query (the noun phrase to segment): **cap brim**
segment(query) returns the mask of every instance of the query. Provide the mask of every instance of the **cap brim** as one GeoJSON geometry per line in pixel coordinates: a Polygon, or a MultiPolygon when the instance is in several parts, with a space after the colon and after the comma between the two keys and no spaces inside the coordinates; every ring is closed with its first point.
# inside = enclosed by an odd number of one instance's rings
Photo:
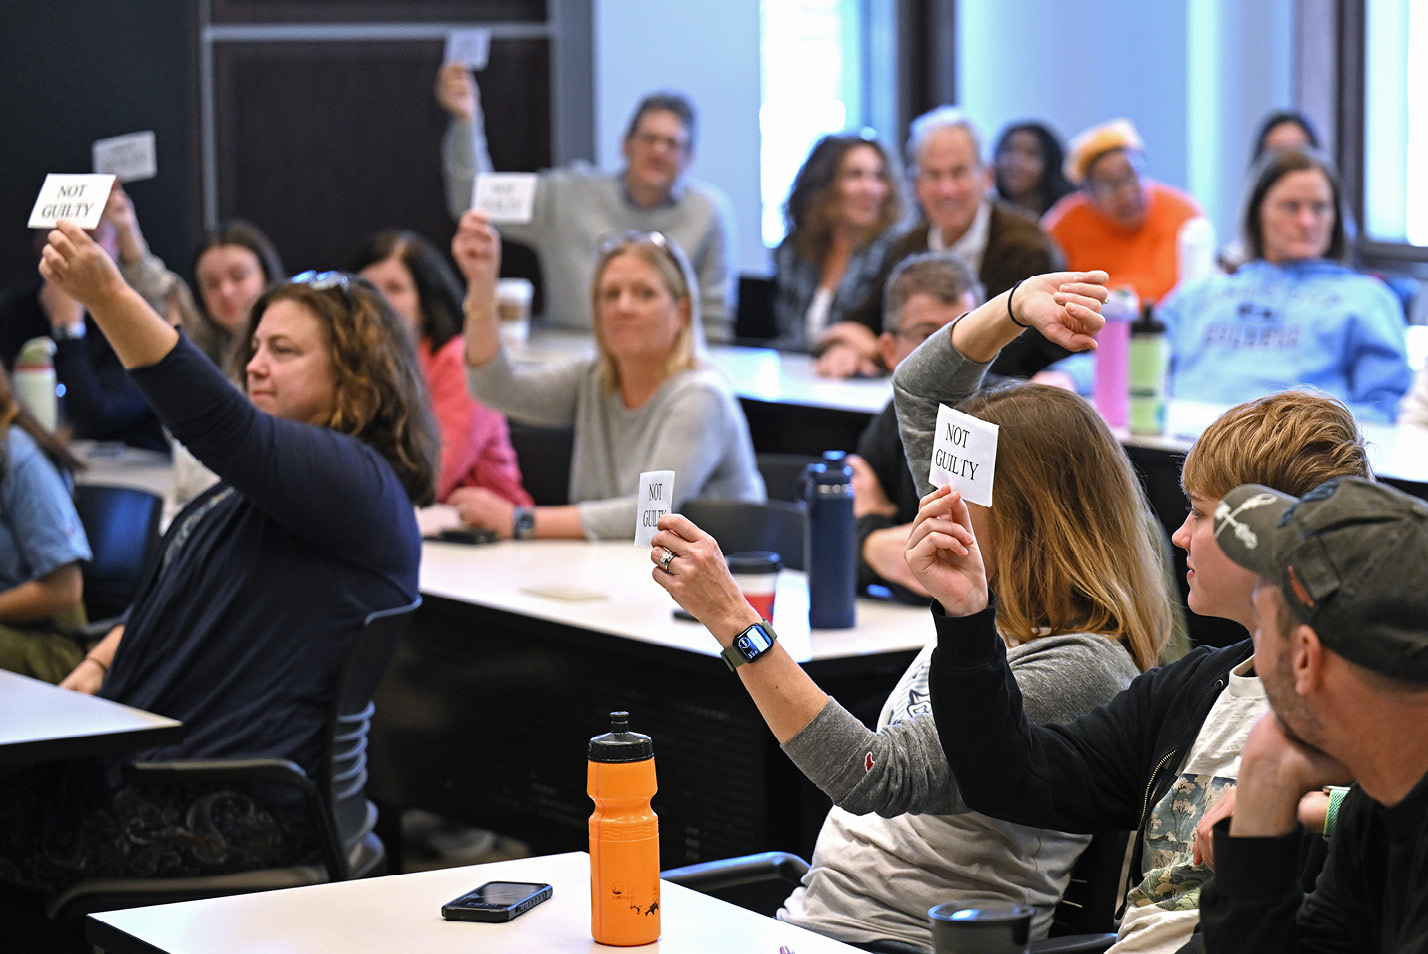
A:
{"type": "Polygon", "coordinates": [[[1214,515],[1214,535],[1223,552],[1234,562],[1266,578],[1277,580],[1283,568],[1277,556],[1276,538],[1281,533],[1280,522],[1285,512],[1299,502],[1297,498],[1258,484],[1247,484],[1234,489],[1225,495],[1217,506],[1214,515]]]}

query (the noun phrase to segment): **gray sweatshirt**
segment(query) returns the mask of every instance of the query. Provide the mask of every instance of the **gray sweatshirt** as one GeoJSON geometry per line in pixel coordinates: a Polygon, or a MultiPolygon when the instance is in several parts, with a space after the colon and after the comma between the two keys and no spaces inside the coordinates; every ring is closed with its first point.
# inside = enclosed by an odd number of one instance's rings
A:
{"type": "Polygon", "coordinates": [[[607,393],[601,385],[593,357],[549,366],[516,366],[501,352],[484,366],[468,369],[468,388],[479,401],[514,418],[543,426],[574,426],[568,498],[578,506],[584,535],[590,539],[634,538],[639,473],[666,469],[674,471],[674,508],[697,497],[763,502],[765,495],[743,411],[718,372],[711,369],[685,370],[674,375],[641,408],[627,409],[617,393],[607,393]]]}
{"type": "MultiPolygon", "coordinates": [[[[894,937],[930,949],[926,910],[940,902],[1021,903],[1036,907],[1033,936],[1044,936],[1073,864],[1090,838],[1008,824],[966,810],[941,749],[928,697],[927,670],[933,646],[926,646],[891,692],[874,733],[832,699],[812,722],[783,746],[784,751],[835,803],[818,837],[810,872],[786,902],[778,917],[848,942],[861,943],[894,937]]],[[[1048,636],[1009,649],[1008,658],[1024,698],[1028,718],[1035,723],[1064,723],[1116,695],[1138,672],[1122,645],[1097,634],[1048,636]]]]}

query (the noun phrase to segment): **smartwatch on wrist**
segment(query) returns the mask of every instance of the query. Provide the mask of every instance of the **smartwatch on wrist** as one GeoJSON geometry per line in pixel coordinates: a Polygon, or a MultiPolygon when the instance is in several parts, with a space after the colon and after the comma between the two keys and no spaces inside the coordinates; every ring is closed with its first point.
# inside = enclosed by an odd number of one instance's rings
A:
{"type": "Polygon", "coordinates": [[[735,637],[732,644],[721,652],[721,657],[731,671],[746,663],[755,661],[772,648],[777,638],[775,631],[767,619],[751,625],[735,637]]]}
{"type": "Polygon", "coordinates": [[[535,512],[533,507],[525,506],[518,506],[514,509],[513,522],[513,538],[517,540],[528,540],[534,538],[535,512]]]}

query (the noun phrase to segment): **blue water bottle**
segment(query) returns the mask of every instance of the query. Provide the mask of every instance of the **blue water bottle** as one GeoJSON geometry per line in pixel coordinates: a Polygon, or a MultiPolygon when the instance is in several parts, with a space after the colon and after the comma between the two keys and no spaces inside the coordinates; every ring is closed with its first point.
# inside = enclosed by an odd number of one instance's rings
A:
{"type": "Polygon", "coordinates": [[[803,494],[808,510],[806,541],[806,566],[809,590],[809,624],[812,629],[851,628],[855,623],[856,568],[856,523],[853,512],[852,470],[843,451],[827,451],[820,462],[811,464],[804,470],[803,494]]]}

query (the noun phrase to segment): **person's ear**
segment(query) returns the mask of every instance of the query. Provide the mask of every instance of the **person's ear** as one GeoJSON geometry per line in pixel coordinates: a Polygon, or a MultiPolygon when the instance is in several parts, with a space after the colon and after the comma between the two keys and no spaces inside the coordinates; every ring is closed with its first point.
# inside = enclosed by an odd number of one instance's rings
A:
{"type": "Polygon", "coordinates": [[[898,361],[896,336],[891,331],[884,331],[878,335],[876,343],[878,352],[886,368],[890,370],[896,367],[898,361]]]}
{"type": "Polygon", "coordinates": [[[1301,695],[1307,694],[1320,686],[1322,682],[1325,650],[1315,631],[1308,624],[1296,623],[1288,637],[1289,644],[1287,648],[1290,660],[1290,669],[1296,691],[1301,695]]]}

